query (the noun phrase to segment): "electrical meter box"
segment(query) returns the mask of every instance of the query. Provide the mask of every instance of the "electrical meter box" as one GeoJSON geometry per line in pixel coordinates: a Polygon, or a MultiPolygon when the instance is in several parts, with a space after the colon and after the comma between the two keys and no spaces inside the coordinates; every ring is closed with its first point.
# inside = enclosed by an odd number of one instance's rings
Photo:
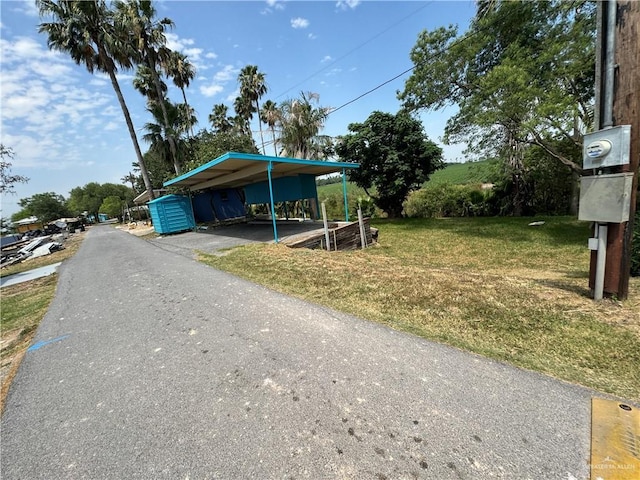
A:
{"type": "Polygon", "coordinates": [[[614,174],[581,177],[579,213],[578,220],[608,223],[621,223],[629,220],[630,208],[630,198],[632,189],[633,173],[614,174]]]}
{"type": "Polygon", "coordinates": [[[595,169],[629,164],[630,160],[630,125],[622,125],[584,135],[583,144],[583,169],[595,169]]]}

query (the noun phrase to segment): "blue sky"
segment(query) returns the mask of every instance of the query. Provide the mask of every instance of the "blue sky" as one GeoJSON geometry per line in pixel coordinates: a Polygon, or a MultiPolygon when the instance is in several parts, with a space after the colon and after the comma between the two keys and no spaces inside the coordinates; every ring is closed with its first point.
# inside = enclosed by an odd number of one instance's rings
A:
{"type": "MultiPolygon", "coordinates": [[[[266,74],[268,91],[261,101],[269,99],[279,102],[298,96],[301,91],[319,93],[321,106],[339,107],[411,67],[409,53],[420,31],[456,23],[464,32],[475,11],[473,0],[445,1],[268,1],[159,1],[155,3],[159,17],[170,17],[176,26],[167,36],[169,47],[187,54],[197,70],[197,76],[187,91],[187,99],[197,112],[199,123],[196,129],[211,128],[207,120],[214,104],[225,103],[231,107],[237,92],[237,74],[244,65],[253,64],[266,74]]],[[[2,217],[8,217],[19,209],[17,200],[38,193],[51,191],[67,197],[71,189],[93,181],[118,183],[131,170],[135,155],[120,108],[108,78],[102,74],[91,75],[64,55],[47,49],[46,36],[36,31],[40,20],[33,1],[1,0],[0,5],[0,107],[1,115],[0,142],[14,151],[12,173],[30,177],[30,182],[16,186],[16,195],[2,196],[2,217]]],[[[328,116],[324,133],[333,136],[347,134],[348,123],[364,121],[375,110],[395,113],[400,106],[395,93],[405,85],[406,75],[328,116]]],[[[455,111],[451,109],[437,112],[425,112],[422,116],[426,134],[444,148],[446,161],[463,161],[463,145],[443,146],[440,140],[445,122],[455,111]]],[[[133,72],[120,72],[118,77],[140,138],[150,117],[145,110],[145,99],[131,87],[133,72]]],[[[172,88],[168,94],[173,101],[182,101],[180,92],[172,88]]],[[[259,145],[258,124],[253,123],[254,137],[259,145]]],[[[149,147],[140,139],[143,152],[149,147]]]]}

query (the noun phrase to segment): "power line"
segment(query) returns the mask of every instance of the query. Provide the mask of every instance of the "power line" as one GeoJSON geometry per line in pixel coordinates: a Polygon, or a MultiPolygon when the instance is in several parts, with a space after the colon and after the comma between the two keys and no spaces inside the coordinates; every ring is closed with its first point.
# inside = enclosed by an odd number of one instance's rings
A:
{"type": "Polygon", "coordinates": [[[360,95],[349,101],[331,110],[328,114],[329,115],[353,103],[367,95],[375,91],[419,67],[427,63],[436,57],[441,55],[453,47],[487,30],[494,25],[495,21],[475,31],[458,39],[431,55],[422,62],[407,69],[390,79],[385,81],[360,95]]]}
{"type": "Polygon", "coordinates": [[[298,87],[326,70],[361,48],[379,37],[407,19],[413,16],[430,5],[434,3],[434,0],[427,2],[419,8],[407,15],[397,21],[367,40],[353,48],[341,56],[296,84],[289,88],[287,90],[275,97],[276,100],[292,90],[298,87]]]}

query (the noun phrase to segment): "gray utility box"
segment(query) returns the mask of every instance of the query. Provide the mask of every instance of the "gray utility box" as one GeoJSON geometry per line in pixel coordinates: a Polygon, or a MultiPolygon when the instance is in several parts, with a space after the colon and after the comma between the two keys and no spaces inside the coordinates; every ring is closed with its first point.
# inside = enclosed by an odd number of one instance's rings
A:
{"type": "Polygon", "coordinates": [[[631,191],[632,187],[633,173],[614,174],[582,177],[578,220],[608,223],[621,223],[629,220],[631,191]]]}
{"type": "Polygon", "coordinates": [[[583,144],[583,169],[594,169],[630,164],[630,125],[622,125],[584,135],[583,144]]]}

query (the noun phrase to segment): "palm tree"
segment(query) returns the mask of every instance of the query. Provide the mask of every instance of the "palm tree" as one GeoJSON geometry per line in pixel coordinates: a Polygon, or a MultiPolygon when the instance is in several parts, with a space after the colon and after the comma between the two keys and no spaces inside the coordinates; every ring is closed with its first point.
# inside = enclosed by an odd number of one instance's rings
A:
{"type": "Polygon", "coordinates": [[[158,102],[162,99],[164,99],[168,88],[165,82],[160,79],[162,97],[158,97],[157,91],[149,67],[143,64],[139,64],[136,69],[136,74],[133,80],[133,84],[134,88],[147,98],[150,103],[158,102]]]}
{"type": "Polygon", "coordinates": [[[275,126],[279,120],[281,115],[279,110],[277,104],[271,100],[266,100],[263,104],[261,111],[261,117],[262,121],[268,125],[271,131],[272,135],[275,156],[278,156],[277,147],[277,142],[275,134],[275,126]]]}
{"type": "Polygon", "coordinates": [[[228,117],[228,109],[227,105],[223,104],[216,104],[213,108],[212,112],[209,116],[209,121],[216,132],[221,133],[225,133],[231,131],[233,126],[231,122],[228,117]]]}
{"type": "Polygon", "coordinates": [[[265,148],[261,124],[262,124],[260,114],[259,99],[266,93],[267,89],[265,82],[265,74],[258,71],[258,67],[254,65],[247,65],[239,72],[238,81],[240,88],[240,97],[244,99],[247,103],[251,105],[251,111],[258,113],[258,121],[262,147],[262,153],[265,154],[265,148]]]}
{"type": "Polygon", "coordinates": [[[135,186],[136,182],[139,179],[136,175],[131,172],[129,172],[129,173],[121,178],[121,180],[123,184],[130,183],[133,191],[136,196],[139,192],[137,190],[135,186]]]}
{"type": "Polygon", "coordinates": [[[315,159],[327,158],[327,154],[331,149],[332,142],[329,136],[319,134],[330,111],[330,107],[314,107],[312,103],[318,103],[320,95],[310,92],[301,92],[301,99],[289,99],[282,103],[280,108],[281,114],[278,122],[281,128],[281,135],[280,139],[283,149],[286,155],[300,158],[315,159]]]}
{"type": "Polygon", "coordinates": [[[232,118],[233,127],[236,133],[251,136],[250,121],[253,117],[254,110],[251,101],[245,96],[238,96],[234,101],[234,109],[236,116],[232,118]]]}
{"type": "MultiPolygon", "coordinates": [[[[184,104],[188,106],[185,88],[189,86],[191,81],[195,78],[196,72],[194,65],[190,63],[186,55],[179,52],[170,51],[168,61],[163,64],[163,67],[167,76],[171,77],[175,86],[181,90],[183,96],[184,104]]],[[[192,127],[191,129],[191,136],[193,136],[192,127]]]]}
{"type": "MultiPolygon", "coordinates": [[[[166,40],[164,33],[167,28],[175,26],[169,18],[155,19],[156,12],[150,0],[130,0],[126,1],[116,0],[114,4],[116,11],[116,22],[122,30],[128,32],[131,43],[134,47],[135,55],[134,60],[144,63],[149,69],[150,74],[156,89],[157,98],[165,98],[162,89],[161,81],[157,71],[157,67],[168,61],[170,51],[166,46],[166,40]]],[[[179,165],[177,148],[172,137],[169,137],[169,145],[174,165],[179,165]]],[[[162,113],[162,117],[166,127],[170,127],[170,121],[164,101],[159,101],[158,104],[162,113]]]]}
{"type": "Polygon", "coordinates": [[[181,155],[185,149],[186,143],[182,137],[187,133],[188,129],[189,121],[185,118],[183,104],[178,105],[165,101],[164,109],[160,107],[159,103],[152,103],[146,108],[153,117],[156,123],[149,122],[145,124],[144,128],[147,132],[142,138],[151,145],[150,150],[156,153],[168,163],[172,163],[177,176],[181,170],[180,160],[182,160],[181,155]],[[164,112],[167,112],[169,120],[168,124],[164,122],[164,112]],[[176,146],[176,155],[173,154],[172,145],[176,146]]]}
{"type": "Polygon", "coordinates": [[[50,0],[35,0],[41,17],[50,17],[52,21],[39,24],[39,32],[48,34],[48,45],[50,49],[68,53],[77,65],[83,64],[91,74],[97,71],[108,74],[124,116],[134,148],[145,186],[152,200],[154,197],[149,175],[143,159],[131,117],[117,80],[117,65],[126,70],[133,67],[132,58],[125,43],[121,42],[114,24],[113,12],[109,10],[103,0],[96,0],[89,2],[77,0],[61,0],[57,2],[50,0]]]}

